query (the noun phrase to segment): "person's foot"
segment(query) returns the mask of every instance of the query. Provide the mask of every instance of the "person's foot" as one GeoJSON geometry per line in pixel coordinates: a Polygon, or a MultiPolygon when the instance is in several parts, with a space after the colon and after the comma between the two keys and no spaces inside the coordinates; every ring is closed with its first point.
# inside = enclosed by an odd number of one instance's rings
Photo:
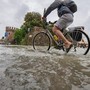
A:
{"type": "Polygon", "coordinates": [[[70,48],[66,48],[66,53],[68,53],[72,47],[73,45],[72,44],[68,47],[70,48]]]}
{"type": "Polygon", "coordinates": [[[66,53],[68,53],[69,52],[72,46],[73,46],[71,42],[67,42],[65,43],[66,53]]]}
{"type": "Polygon", "coordinates": [[[72,43],[68,41],[69,42],[65,42],[65,48],[69,48],[72,43]]]}

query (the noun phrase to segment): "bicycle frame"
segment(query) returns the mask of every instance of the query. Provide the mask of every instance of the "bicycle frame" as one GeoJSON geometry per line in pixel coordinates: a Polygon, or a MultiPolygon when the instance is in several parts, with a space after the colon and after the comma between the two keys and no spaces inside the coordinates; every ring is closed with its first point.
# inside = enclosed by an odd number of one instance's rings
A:
{"type": "Polygon", "coordinates": [[[64,45],[61,43],[58,42],[60,41],[55,40],[54,37],[49,30],[47,26],[45,30],[46,32],[50,38],[51,39],[53,40],[56,45],[61,47],[62,46],[64,45]]]}
{"type": "Polygon", "coordinates": [[[58,41],[54,39],[53,35],[51,33],[48,29],[44,29],[46,30],[46,32],[55,43],[57,45],[59,45],[58,41]]]}

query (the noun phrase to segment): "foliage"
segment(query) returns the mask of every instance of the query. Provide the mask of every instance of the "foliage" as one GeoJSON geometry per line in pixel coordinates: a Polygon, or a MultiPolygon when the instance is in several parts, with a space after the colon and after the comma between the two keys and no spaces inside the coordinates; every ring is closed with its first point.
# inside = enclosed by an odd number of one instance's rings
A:
{"type": "Polygon", "coordinates": [[[21,45],[27,45],[26,39],[24,37],[21,42],[20,41],[21,45]]]}
{"type": "Polygon", "coordinates": [[[31,29],[32,31],[35,26],[43,27],[43,22],[41,20],[41,15],[37,12],[28,12],[25,16],[23,25],[19,28],[21,29],[17,29],[14,35],[14,38],[16,42],[16,44],[20,44],[25,43],[25,37],[30,31],[31,29]]]}
{"type": "Polygon", "coordinates": [[[21,41],[23,37],[23,30],[19,29],[18,28],[15,32],[14,37],[16,44],[20,44],[21,41]]]}
{"type": "Polygon", "coordinates": [[[39,13],[35,12],[30,12],[26,14],[24,19],[25,23],[24,21],[23,26],[25,26],[25,29],[31,28],[31,29],[35,26],[43,27],[42,26],[41,15],[39,13]]]}

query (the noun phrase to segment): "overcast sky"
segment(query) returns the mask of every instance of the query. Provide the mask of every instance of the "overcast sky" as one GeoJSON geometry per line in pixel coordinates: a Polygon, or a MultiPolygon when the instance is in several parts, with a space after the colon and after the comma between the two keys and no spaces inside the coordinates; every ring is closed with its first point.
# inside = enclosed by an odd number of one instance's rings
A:
{"type": "MultiPolygon", "coordinates": [[[[54,0],[43,0],[45,1],[41,0],[0,0],[0,39],[3,35],[4,37],[5,29],[6,26],[17,27],[19,28],[22,24],[24,20],[23,20],[25,16],[25,14],[28,12],[33,12],[31,11],[39,12],[42,16],[43,12],[43,9],[48,7],[54,0]]],[[[87,33],[90,34],[90,0],[74,0],[76,3],[78,7],[78,11],[75,13],[74,20],[73,24],[70,26],[83,26],[81,25],[85,26],[87,33]]],[[[58,19],[56,10],[55,10],[48,16],[48,20],[49,20],[53,21],[58,19]]]]}

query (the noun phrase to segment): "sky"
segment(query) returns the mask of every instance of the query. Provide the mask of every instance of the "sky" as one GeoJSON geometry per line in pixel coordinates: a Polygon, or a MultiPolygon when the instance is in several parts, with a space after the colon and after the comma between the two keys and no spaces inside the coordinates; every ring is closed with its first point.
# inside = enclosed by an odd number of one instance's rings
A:
{"type": "MultiPolygon", "coordinates": [[[[46,8],[55,0],[43,0],[45,1],[41,0],[0,0],[0,37],[1,39],[3,35],[4,36],[6,26],[14,27],[19,28],[21,28],[19,27],[23,24],[25,15],[28,13],[26,12],[33,12],[31,11],[38,12],[42,15],[43,15],[43,11],[45,7],[46,8]]],[[[70,26],[84,26],[85,28],[86,33],[89,34],[90,37],[90,0],[74,0],[76,3],[78,7],[78,11],[74,14],[74,21],[72,25],[70,26]]],[[[58,20],[57,12],[56,11],[58,10],[53,10],[55,11],[51,12],[47,18],[48,21],[53,21],[58,20]]]]}

